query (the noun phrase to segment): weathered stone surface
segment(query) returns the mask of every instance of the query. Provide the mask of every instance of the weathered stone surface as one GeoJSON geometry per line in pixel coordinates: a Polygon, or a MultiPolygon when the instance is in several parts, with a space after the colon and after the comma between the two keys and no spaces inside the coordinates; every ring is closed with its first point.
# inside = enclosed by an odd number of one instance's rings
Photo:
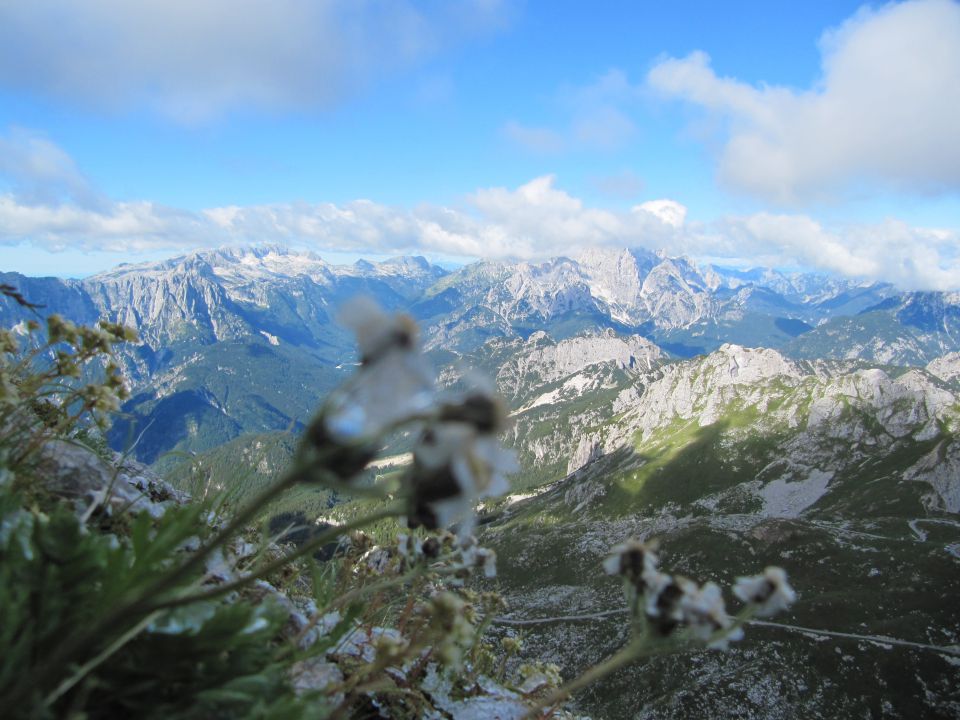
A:
{"type": "Polygon", "coordinates": [[[932,361],[926,366],[927,371],[945,381],[949,382],[956,381],[960,376],[960,352],[953,352],[947,354],[932,361]]]}
{"type": "Polygon", "coordinates": [[[185,502],[187,495],[175,489],[141,463],[116,455],[113,462],[108,462],[83,445],[61,440],[51,440],[39,450],[38,476],[44,478],[45,485],[50,492],[73,501],[81,515],[92,511],[91,505],[102,506],[107,512],[124,511],[134,514],[142,510],[159,517],[172,504],[185,502]]]}

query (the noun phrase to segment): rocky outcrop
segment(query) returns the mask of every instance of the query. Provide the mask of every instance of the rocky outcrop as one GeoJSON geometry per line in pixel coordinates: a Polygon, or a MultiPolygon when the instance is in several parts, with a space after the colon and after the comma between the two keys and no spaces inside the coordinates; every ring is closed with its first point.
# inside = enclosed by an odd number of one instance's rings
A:
{"type": "Polygon", "coordinates": [[[960,379],[960,352],[951,352],[932,361],[926,366],[926,370],[933,375],[947,382],[954,382],[960,379]]]}
{"type": "Polygon", "coordinates": [[[603,453],[603,445],[596,439],[587,435],[582,435],[580,439],[572,453],[568,462],[566,471],[568,475],[578,470],[600,457],[603,453]]]}
{"type": "Polygon", "coordinates": [[[51,440],[38,451],[37,475],[43,478],[46,489],[53,494],[72,502],[80,516],[88,516],[98,508],[110,514],[121,512],[134,514],[143,510],[156,517],[162,515],[169,506],[187,501],[187,496],[175,489],[144,465],[116,454],[111,460],[106,460],[85,446],[62,440],[51,440]]]}
{"type": "Polygon", "coordinates": [[[960,446],[944,442],[939,444],[905,473],[905,480],[926,482],[932,490],[924,497],[927,507],[932,510],[953,513],[960,513],[960,446]]]}
{"type": "Polygon", "coordinates": [[[767,382],[777,379],[790,386],[798,383],[803,374],[798,366],[774,350],[745,348],[727,344],[705,358],[667,366],[661,378],[651,383],[642,396],[630,422],[633,427],[645,434],[676,419],[687,420],[695,419],[700,426],[707,426],[715,422],[735,398],[745,405],[763,409],[768,401],[767,382]]]}
{"type": "Polygon", "coordinates": [[[498,387],[505,394],[512,397],[533,395],[538,386],[547,385],[574,375],[592,366],[600,364],[610,364],[620,369],[638,372],[649,371],[664,360],[664,352],[650,341],[637,335],[621,336],[611,330],[602,332],[587,334],[555,342],[545,332],[535,332],[517,350],[511,359],[499,368],[496,378],[498,387]]]}

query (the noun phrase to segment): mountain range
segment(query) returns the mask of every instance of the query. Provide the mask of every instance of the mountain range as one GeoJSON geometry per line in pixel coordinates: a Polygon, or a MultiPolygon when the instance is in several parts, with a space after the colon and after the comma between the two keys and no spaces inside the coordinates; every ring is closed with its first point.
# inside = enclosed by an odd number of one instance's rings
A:
{"type": "MultiPolygon", "coordinates": [[[[626,637],[618,585],[599,569],[607,550],[629,536],[660,539],[665,567],[728,586],[735,576],[773,564],[787,568],[801,597],[780,626],[749,626],[746,640],[729,651],[649,660],[612,675],[576,701],[583,710],[598,718],[756,717],[761,718],[956,717],[960,712],[955,672],[960,659],[960,626],[953,608],[960,586],[960,293],[901,292],[892,286],[803,273],[723,268],[641,250],[590,250],[537,263],[479,262],[451,271],[414,257],[334,266],[312,254],[271,247],[202,251],[159,263],[124,265],[81,281],[0,274],[0,279],[49,311],[89,324],[102,316],[136,327],[143,342],[119,350],[134,393],[111,429],[110,443],[183,478],[182,450],[206,470],[201,491],[242,483],[245,490],[272,479],[292,453],[293,441],[327,391],[348,375],[357,359],[352,338],[336,321],[338,306],[359,292],[416,319],[443,386],[453,386],[467,367],[491,377],[508,404],[511,423],[502,441],[517,451],[521,467],[509,496],[483,507],[481,540],[500,554],[498,588],[511,601],[511,621],[523,623],[527,658],[556,662],[568,678],[616,650],[626,637]]],[[[319,488],[301,488],[291,503],[329,518],[343,499],[319,488]]],[[[3,297],[0,322],[14,327],[31,313],[3,297]]],[[[405,462],[400,445],[385,471],[405,462]]]]}
{"type": "MultiPolygon", "coordinates": [[[[85,279],[30,278],[9,272],[0,278],[49,311],[86,323],[103,316],[137,328],[143,343],[122,353],[123,368],[133,383],[134,397],[124,409],[130,421],[116,425],[112,440],[117,447],[138,438],[136,454],[150,463],[169,450],[210,448],[243,433],[303,426],[320,397],[342,377],[345,364],[353,358],[352,340],[336,322],[336,308],[354,294],[367,294],[389,310],[405,310],[421,323],[427,346],[440,368],[492,339],[520,340],[542,331],[557,340],[604,330],[645,337],[671,356],[686,357],[714,350],[725,342],[779,348],[796,357],[854,357],[891,364],[925,362],[959,347],[960,297],[949,294],[903,294],[888,285],[769,270],[744,271],[696,264],[690,260],[639,250],[591,250],[539,263],[478,262],[451,272],[417,257],[332,266],[314,254],[267,246],[202,251],[158,263],[124,265],[85,279]],[[276,378],[266,389],[261,378],[276,378]]],[[[9,327],[25,318],[24,310],[6,299],[0,306],[0,321],[9,327]]]]}

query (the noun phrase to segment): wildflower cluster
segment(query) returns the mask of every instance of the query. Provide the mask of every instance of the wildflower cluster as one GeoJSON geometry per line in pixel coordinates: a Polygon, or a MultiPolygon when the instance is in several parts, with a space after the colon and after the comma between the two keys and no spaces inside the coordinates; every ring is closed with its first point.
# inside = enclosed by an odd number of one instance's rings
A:
{"type": "Polygon", "coordinates": [[[119,324],[103,321],[96,327],[77,325],[54,313],[47,318],[44,327],[37,321],[27,320],[10,329],[0,329],[0,433],[5,446],[17,449],[8,454],[7,461],[13,468],[23,462],[52,437],[74,437],[102,431],[109,418],[130,394],[113,354],[114,344],[137,341],[136,332],[119,324]]]}
{"type": "Polygon", "coordinates": [[[672,576],[660,571],[656,543],[646,543],[632,539],[614,548],[603,564],[607,574],[619,576],[623,579],[636,634],[645,641],[656,642],[672,636],[679,631],[684,631],[687,639],[717,648],[725,648],[728,643],[743,638],[742,625],[753,615],[769,616],[788,607],[795,599],[795,594],[788,582],[784,570],[769,566],[761,576],[738,578],[732,592],[747,605],[735,618],[727,613],[721,588],[715,582],[707,582],[702,585],[682,576],[672,576]]]}
{"type": "Polygon", "coordinates": [[[379,453],[384,443],[401,432],[416,436],[412,463],[405,475],[401,487],[408,527],[435,530],[456,527],[459,538],[468,538],[473,527],[473,509],[478,500],[503,494],[508,488],[507,475],[519,469],[513,452],[502,449],[496,436],[506,427],[507,409],[492,388],[480,383],[458,397],[444,398],[435,386],[434,376],[420,348],[417,325],[406,314],[389,315],[369,300],[357,299],[343,309],[342,320],[356,335],[360,358],[359,371],[331,395],[308,429],[298,454],[303,478],[357,491],[359,474],[379,453]]]}

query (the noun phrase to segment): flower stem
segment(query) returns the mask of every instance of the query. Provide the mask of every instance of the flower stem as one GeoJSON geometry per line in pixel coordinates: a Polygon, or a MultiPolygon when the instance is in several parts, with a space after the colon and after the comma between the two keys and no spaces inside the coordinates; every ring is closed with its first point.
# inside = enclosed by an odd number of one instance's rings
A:
{"type": "Polygon", "coordinates": [[[196,602],[214,599],[246,586],[253,581],[267,576],[281,569],[294,560],[314,551],[345,533],[387,518],[396,517],[402,514],[399,508],[394,507],[383,511],[359,518],[343,525],[331,527],[315,536],[295,550],[234,581],[217,586],[196,594],[177,597],[154,603],[148,606],[149,610],[169,609],[196,602]]]}
{"type": "Polygon", "coordinates": [[[618,652],[601,663],[592,667],[576,678],[566,683],[539,702],[525,715],[523,720],[531,720],[550,716],[541,714],[545,709],[551,712],[554,707],[568,699],[572,694],[616,671],[637,659],[654,655],[669,649],[665,646],[651,645],[640,640],[634,639],[618,652]]]}

